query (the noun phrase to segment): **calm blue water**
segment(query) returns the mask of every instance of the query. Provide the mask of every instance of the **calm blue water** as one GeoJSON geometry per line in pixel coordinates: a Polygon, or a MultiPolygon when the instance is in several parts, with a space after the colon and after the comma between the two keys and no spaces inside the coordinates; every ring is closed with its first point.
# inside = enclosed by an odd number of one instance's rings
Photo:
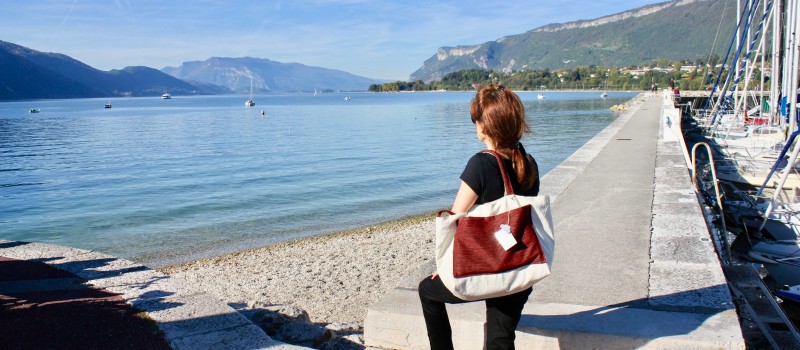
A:
{"type": "MultiPolygon", "coordinates": [[[[352,100],[345,102],[343,94],[256,96],[257,107],[243,107],[244,96],[231,96],[112,99],[113,109],[102,109],[107,99],[54,100],[0,103],[0,239],[44,242],[95,250],[154,265],[359,226],[449,207],[459,184],[458,176],[469,157],[482,148],[467,112],[472,93],[403,93],[399,94],[350,94],[352,100]],[[41,114],[28,114],[31,107],[41,108],[41,114]]],[[[634,93],[612,93],[605,101],[595,93],[550,93],[545,100],[536,100],[536,93],[521,93],[533,132],[522,141],[537,160],[544,175],[616,118],[607,108],[632,98],[634,93]]]]}

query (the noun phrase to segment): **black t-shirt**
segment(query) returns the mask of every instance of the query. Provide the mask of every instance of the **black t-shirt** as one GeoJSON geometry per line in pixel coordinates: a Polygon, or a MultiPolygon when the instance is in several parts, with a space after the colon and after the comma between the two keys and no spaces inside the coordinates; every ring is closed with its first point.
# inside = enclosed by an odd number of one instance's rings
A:
{"type": "MultiPolygon", "coordinates": [[[[504,196],[505,192],[503,181],[499,166],[495,156],[489,153],[477,153],[470,158],[460,178],[479,196],[475,204],[478,205],[496,200],[504,196]]],[[[527,154],[523,150],[523,154],[525,154],[529,161],[528,165],[532,171],[528,172],[537,178],[529,190],[522,190],[522,187],[517,179],[517,175],[513,168],[511,160],[503,159],[504,166],[514,189],[514,193],[525,196],[537,196],[539,191],[538,165],[533,157],[527,154]]]]}

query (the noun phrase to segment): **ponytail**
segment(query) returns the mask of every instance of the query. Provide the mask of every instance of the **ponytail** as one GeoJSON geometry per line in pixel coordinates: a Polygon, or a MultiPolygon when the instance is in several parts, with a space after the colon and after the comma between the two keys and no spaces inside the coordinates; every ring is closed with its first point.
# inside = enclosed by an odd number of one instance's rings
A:
{"type": "Polygon", "coordinates": [[[538,178],[538,174],[534,173],[537,169],[530,167],[527,155],[522,152],[518,147],[512,148],[510,157],[514,171],[517,175],[517,179],[524,190],[530,189],[538,178]]]}

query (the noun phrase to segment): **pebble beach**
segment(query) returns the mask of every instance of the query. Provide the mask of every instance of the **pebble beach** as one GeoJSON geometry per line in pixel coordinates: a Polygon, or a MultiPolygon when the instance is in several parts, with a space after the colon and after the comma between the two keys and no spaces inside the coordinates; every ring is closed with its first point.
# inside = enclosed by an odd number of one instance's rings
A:
{"type": "Polygon", "coordinates": [[[285,305],[306,311],[312,322],[322,324],[363,322],[370,304],[377,301],[400,281],[419,269],[420,265],[433,258],[433,241],[435,233],[434,214],[428,213],[395,221],[327,235],[296,240],[171,266],[158,268],[163,272],[186,281],[199,290],[204,291],[237,308],[251,308],[260,305],[285,305]]]}

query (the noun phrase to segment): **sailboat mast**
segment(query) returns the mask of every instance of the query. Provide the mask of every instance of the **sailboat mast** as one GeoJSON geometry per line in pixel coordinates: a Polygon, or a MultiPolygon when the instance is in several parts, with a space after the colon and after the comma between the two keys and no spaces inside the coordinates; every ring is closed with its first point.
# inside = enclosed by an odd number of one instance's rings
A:
{"type": "MultiPolygon", "coordinates": [[[[797,35],[796,31],[791,30],[796,27],[797,17],[797,0],[791,0],[787,2],[786,21],[786,35],[784,39],[784,54],[782,82],[782,96],[787,97],[787,108],[790,106],[789,102],[796,100],[792,96],[796,96],[796,86],[793,90],[791,86],[793,72],[796,72],[797,66],[797,62],[794,60],[796,47],[797,35]]],[[[789,133],[794,132],[797,127],[797,121],[792,116],[791,110],[787,110],[787,115],[789,123],[789,133]]]]}
{"type": "MultiPolygon", "coordinates": [[[[770,85],[770,96],[769,100],[770,112],[774,119],[775,116],[780,116],[780,110],[778,104],[778,94],[780,86],[780,82],[779,78],[780,74],[780,65],[781,59],[780,57],[781,27],[783,23],[782,19],[783,1],[776,1],[773,11],[773,23],[772,30],[773,34],[772,43],[772,61],[770,85]]],[[[779,125],[784,126],[785,125],[782,118],[778,118],[779,122],[779,125]]]]}
{"type": "MultiPolygon", "coordinates": [[[[797,19],[798,15],[797,13],[799,0],[791,0],[787,9],[787,53],[786,62],[791,62],[784,66],[784,71],[789,71],[786,75],[789,79],[784,86],[791,92],[787,95],[787,115],[791,123],[790,130],[793,136],[796,132],[798,80],[798,64],[800,64],[800,55],[798,52],[800,45],[798,38],[798,32],[800,29],[800,23],[797,19]]],[[[800,152],[800,148],[795,145],[787,164],[781,172],[784,175],[779,177],[779,182],[768,206],[764,214],[764,218],[768,218],[774,209],[777,198],[781,195],[781,191],[788,177],[789,173],[794,170],[794,165],[800,152]]],[[[767,221],[765,220],[761,229],[767,221]]]]}

